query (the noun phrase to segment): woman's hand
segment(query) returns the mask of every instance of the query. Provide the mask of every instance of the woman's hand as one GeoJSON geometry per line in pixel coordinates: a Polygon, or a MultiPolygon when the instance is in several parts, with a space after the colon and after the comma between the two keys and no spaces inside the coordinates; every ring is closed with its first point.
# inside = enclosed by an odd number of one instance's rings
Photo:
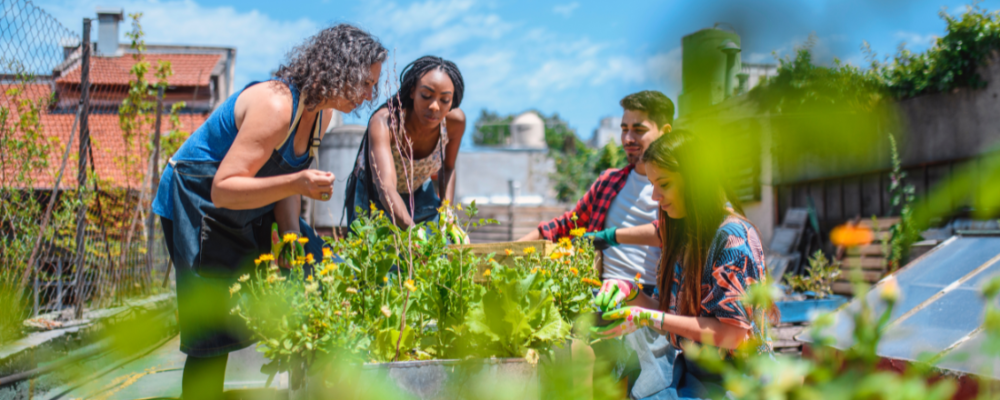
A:
{"type": "Polygon", "coordinates": [[[642,326],[652,327],[658,330],[663,330],[662,326],[665,318],[665,313],[640,307],[627,306],[613,311],[604,313],[601,319],[608,320],[615,320],[616,322],[603,327],[591,327],[591,334],[599,339],[607,339],[622,336],[635,331],[642,326]]]}
{"type": "Polygon", "coordinates": [[[299,172],[296,181],[298,183],[299,193],[304,196],[314,199],[325,201],[329,200],[332,195],[332,188],[335,178],[333,173],[310,169],[299,172]]]}
{"type": "Polygon", "coordinates": [[[616,279],[608,279],[603,282],[602,286],[594,300],[594,304],[602,311],[606,311],[615,309],[622,303],[634,300],[638,296],[639,290],[632,282],[616,279]]]}

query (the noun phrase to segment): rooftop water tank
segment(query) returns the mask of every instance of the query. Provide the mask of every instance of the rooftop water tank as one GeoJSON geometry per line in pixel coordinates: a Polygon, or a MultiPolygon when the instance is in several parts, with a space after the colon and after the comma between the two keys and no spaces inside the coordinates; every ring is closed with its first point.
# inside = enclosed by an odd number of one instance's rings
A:
{"type": "Polygon", "coordinates": [[[735,31],[719,29],[716,23],[716,27],[703,29],[682,38],[682,91],[679,97],[679,115],[683,116],[692,112],[718,103],[733,95],[732,91],[738,89],[737,74],[740,70],[740,59],[741,39],[735,31]]]}
{"type": "Polygon", "coordinates": [[[511,139],[510,142],[511,147],[520,148],[546,148],[544,122],[538,114],[532,111],[528,111],[517,116],[510,124],[511,139]]]}

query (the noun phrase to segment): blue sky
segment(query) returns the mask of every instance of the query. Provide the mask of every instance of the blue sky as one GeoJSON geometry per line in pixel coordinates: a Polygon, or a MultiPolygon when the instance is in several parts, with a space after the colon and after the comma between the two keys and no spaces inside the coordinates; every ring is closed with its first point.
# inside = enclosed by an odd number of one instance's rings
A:
{"type": "MultiPolygon", "coordinates": [[[[813,32],[818,40],[814,53],[823,62],[836,57],[855,64],[865,64],[860,44],[866,40],[878,55],[892,55],[904,41],[911,50],[924,50],[936,35],[943,35],[944,23],[937,14],[945,6],[951,14],[963,10],[965,2],[875,0],[701,1],[488,1],[455,0],[399,1],[336,1],[330,0],[274,1],[171,0],[145,1],[40,0],[35,3],[77,32],[83,17],[93,16],[96,6],[124,8],[126,13],[143,11],[148,43],[236,46],[237,50],[236,77],[238,86],[265,77],[281,62],[285,53],[321,28],[339,22],[354,23],[372,32],[392,51],[397,69],[421,55],[433,54],[455,61],[462,70],[467,87],[462,107],[470,117],[470,125],[484,108],[506,114],[532,109],[561,115],[584,138],[589,138],[603,116],[620,115],[619,98],[644,88],[660,90],[675,100],[680,90],[680,37],[718,22],[731,23],[742,36],[743,62],[775,62],[772,53],[787,54],[813,32]]],[[[370,111],[362,109],[357,116],[347,116],[348,123],[366,123],[370,111]]],[[[990,10],[1000,7],[1000,0],[979,3],[990,10]]],[[[384,71],[393,71],[391,62],[384,71]]]]}

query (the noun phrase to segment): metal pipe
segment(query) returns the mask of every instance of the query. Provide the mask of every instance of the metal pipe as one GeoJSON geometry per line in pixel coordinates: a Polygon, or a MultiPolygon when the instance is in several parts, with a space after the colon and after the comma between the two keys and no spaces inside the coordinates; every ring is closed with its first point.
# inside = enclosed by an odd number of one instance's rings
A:
{"type": "Polygon", "coordinates": [[[89,133],[89,96],[90,84],[89,80],[90,68],[91,46],[90,33],[92,20],[88,18],[83,18],[83,43],[81,65],[81,98],[80,139],[78,157],[78,190],[79,207],[77,211],[76,250],[76,272],[74,282],[74,292],[76,296],[76,308],[75,315],[77,319],[82,318],[84,298],[82,281],[85,261],[85,249],[86,221],[87,209],[85,196],[87,176],[87,162],[90,143],[89,133]]]}

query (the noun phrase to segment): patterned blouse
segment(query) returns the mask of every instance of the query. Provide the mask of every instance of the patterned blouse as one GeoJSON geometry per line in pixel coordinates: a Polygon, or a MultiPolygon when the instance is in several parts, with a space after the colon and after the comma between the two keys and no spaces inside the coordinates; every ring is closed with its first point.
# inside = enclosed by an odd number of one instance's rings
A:
{"type": "MultiPolygon", "coordinates": [[[[713,268],[703,270],[702,283],[702,298],[700,316],[716,318],[723,323],[749,329],[749,334],[758,339],[763,344],[757,349],[759,353],[769,353],[774,350],[767,334],[768,323],[763,310],[749,309],[742,302],[748,287],[765,279],[765,272],[763,248],[757,231],[749,222],[738,216],[730,214],[723,222],[716,234],[711,247],[709,261],[713,268]]],[[[668,313],[677,315],[676,307],[678,292],[683,282],[682,265],[676,263],[668,313]]],[[[670,341],[680,349],[679,336],[670,333],[670,341]]]]}
{"type": "MultiPolygon", "coordinates": [[[[449,141],[445,124],[443,120],[440,126],[440,136],[437,148],[428,156],[418,160],[413,160],[408,157],[403,157],[397,145],[397,140],[392,140],[391,145],[393,158],[397,179],[397,191],[400,193],[411,193],[411,190],[416,190],[435,173],[441,169],[444,150],[449,141]],[[409,182],[406,177],[410,177],[409,182]]],[[[405,120],[405,114],[403,114],[401,120],[405,120]]]]}

